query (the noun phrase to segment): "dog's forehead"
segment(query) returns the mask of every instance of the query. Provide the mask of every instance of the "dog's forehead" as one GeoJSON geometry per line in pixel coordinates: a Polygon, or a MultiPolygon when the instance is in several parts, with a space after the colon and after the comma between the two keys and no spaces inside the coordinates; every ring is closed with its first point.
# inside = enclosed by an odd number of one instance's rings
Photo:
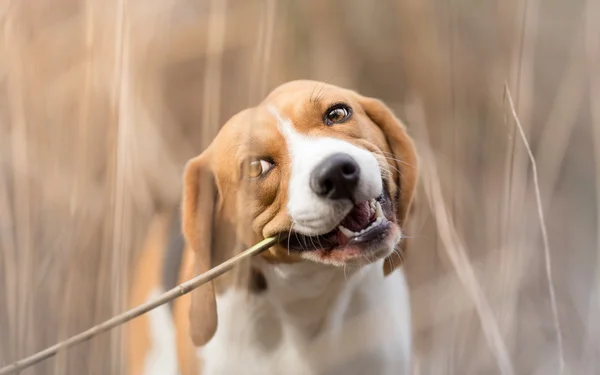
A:
{"type": "Polygon", "coordinates": [[[235,115],[226,122],[219,132],[217,136],[214,148],[230,155],[241,147],[249,145],[258,140],[267,138],[276,141],[273,137],[275,131],[277,133],[277,120],[264,108],[256,107],[247,109],[235,115]]]}
{"type": "Polygon", "coordinates": [[[270,149],[277,148],[286,144],[283,124],[299,133],[309,132],[318,123],[324,111],[328,106],[342,101],[354,105],[355,98],[351,91],[332,85],[315,81],[293,81],[282,85],[273,90],[258,106],[244,110],[232,117],[222,128],[218,135],[215,144],[217,152],[222,153],[231,157],[232,153],[245,155],[250,148],[264,146],[267,142],[270,149]]]}
{"type": "Polygon", "coordinates": [[[353,97],[351,91],[332,85],[326,83],[314,81],[292,81],[276,88],[270,93],[262,104],[263,106],[268,105],[275,106],[281,113],[290,117],[294,117],[312,108],[320,108],[324,104],[326,105],[338,101],[352,101],[353,97]]]}

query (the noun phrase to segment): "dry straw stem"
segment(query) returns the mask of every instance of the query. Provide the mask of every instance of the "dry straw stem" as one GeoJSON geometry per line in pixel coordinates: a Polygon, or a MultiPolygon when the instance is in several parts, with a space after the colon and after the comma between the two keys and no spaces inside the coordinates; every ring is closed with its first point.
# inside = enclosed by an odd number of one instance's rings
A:
{"type": "Polygon", "coordinates": [[[245,259],[258,254],[268,249],[279,241],[280,237],[269,237],[256,244],[250,248],[202,274],[181,284],[166,292],[154,301],[140,305],[120,315],[114,317],[81,333],[33,355],[0,369],[0,375],[5,375],[17,373],[40,362],[52,357],[59,351],[84,342],[99,334],[107,331],[123,324],[158,307],[186,294],[230,270],[238,263],[245,259]]]}
{"type": "Polygon", "coordinates": [[[510,358],[508,350],[502,336],[496,319],[476,276],[465,247],[457,232],[452,219],[444,201],[436,165],[430,151],[425,148],[422,151],[424,184],[427,201],[435,217],[437,223],[439,236],[446,249],[451,262],[457,272],[457,275],[472,301],[480,319],[482,329],[488,344],[495,358],[501,374],[506,375],[512,375],[516,373],[510,358]]]}
{"type": "MultiPolygon", "coordinates": [[[[595,16],[600,12],[600,3],[593,0],[588,0],[585,12],[585,46],[586,64],[589,80],[589,95],[591,114],[591,123],[593,138],[593,145],[595,164],[596,190],[596,207],[597,217],[600,217],[600,175],[600,105],[597,104],[600,97],[600,27],[595,16]]],[[[600,329],[597,316],[594,312],[600,304],[600,270],[600,256],[597,256],[597,262],[595,279],[596,283],[596,290],[591,299],[593,304],[588,316],[588,322],[589,326],[585,352],[587,357],[591,359],[589,364],[591,368],[597,368],[599,359],[597,353],[599,341],[599,335],[600,329]]],[[[596,234],[600,237],[600,221],[598,219],[596,234]]],[[[600,246],[600,238],[598,237],[596,246],[600,246]]],[[[600,248],[597,248],[596,253],[600,255],[600,248]]]]}
{"type": "Polygon", "coordinates": [[[552,271],[549,241],[546,227],[538,178],[537,165],[532,151],[516,111],[512,97],[507,83],[505,83],[505,91],[509,104],[512,115],[525,146],[531,163],[538,214],[542,233],[546,271],[547,282],[549,291],[552,312],[557,339],[557,347],[560,373],[564,373],[565,364],[561,330],[555,293],[555,289],[552,280],[552,271]]]}

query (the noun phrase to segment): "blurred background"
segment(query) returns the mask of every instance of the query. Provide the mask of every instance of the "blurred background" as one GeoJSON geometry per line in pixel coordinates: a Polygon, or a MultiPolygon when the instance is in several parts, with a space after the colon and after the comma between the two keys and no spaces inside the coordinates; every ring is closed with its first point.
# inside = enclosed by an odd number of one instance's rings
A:
{"type": "MultiPolygon", "coordinates": [[[[344,86],[383,100],[405,121],[418,146],[423,168],[415,216],[410,229],[411,244],[405,267],[411,288],[416,374],[600,374],[600,268],[598,226],[600,179],[600,2],[596,0],[329,0],[29,0],[0,0],[0,367],[42,349],[125,310],[132,270],[154,216],[178,209],[182,169],[187,160],[201,152],[229,116],[260,101],[275,86],[291,79],[310,78],[344,86]],[[530,145],[536,169],[528,153],[525,140],[530,145]]],[[[123,333],[119,328],[38,365],[23,374],[120,374],[125,363],[123,333]]]]}

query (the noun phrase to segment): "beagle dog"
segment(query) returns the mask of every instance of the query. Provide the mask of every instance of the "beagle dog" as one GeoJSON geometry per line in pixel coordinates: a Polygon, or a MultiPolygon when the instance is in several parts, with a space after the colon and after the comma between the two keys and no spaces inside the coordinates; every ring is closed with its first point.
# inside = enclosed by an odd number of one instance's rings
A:
{"type": "MultiPolygon", "coordinates": [[[[279,236],[279,243],[248,262],[248,267],[224,275],[177,300],[171,308],[172,333],[164,337],[175,348],[171,357],[173,373],[213,375],[220,374],[296,374],[300,375],[333,374],[409,374],[411,366],[411,325],[409,295],[401,265],[406,251],[405,231],[417,180],[417,157],[414,145],[404,126],[384,103],[349,90],[319,82],[303,80],[289,82],[276,88],[257,106],[238,113],[227,122],[207,149],[185,166],[181,226],[187,249],[179,259],[179,280],[198,275],[266,237],[279,236]]],[[[151,360],[149,348],[130,374],[166,373],[160,363],[151,360]]],[[[138,331],[132,329],[133,345],[138,331]]]]}

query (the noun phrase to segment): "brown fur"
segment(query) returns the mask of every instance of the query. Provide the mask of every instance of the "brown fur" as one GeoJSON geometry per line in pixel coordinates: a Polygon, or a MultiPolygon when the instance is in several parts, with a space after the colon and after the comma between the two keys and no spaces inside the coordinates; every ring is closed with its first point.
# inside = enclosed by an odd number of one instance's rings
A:
{"type": "MultiPolygon", "coordinates": [[[[175,300],[173,308],[173,316],[175,328],[179,373],[182,375],[197,375],[199,367],[199,360],[196,354],[195,348],[190,336],[190,321],[188,317],[191,305],[191,301],[189,295],[185,295],[175,300]]],[[[184,252],[179,282],[182,283],[192,278],[193,270],[193,254],[191,249],[186,248],[184,252]]]]}
{"type": "MultiPolygon", "coordinates": [[[[169,215],[160,214],[155,216],[148,230],[148,234],[141,252],[141,256],[134,272],[131,294],[129,300],[129,307],[133,308],[146,302],[152,289],[160,287],[161,283],[160,278],[160,272],[163,258],[162,251],[165,247],[169,226],[169,215]]],[[[149,323],[147,315],[143,315],[138,318],[130,322],[126,327],[127,342],[128,374],[133,375],[143,375],[144,358],[151,347],[149,332],[149,323]]]]}

